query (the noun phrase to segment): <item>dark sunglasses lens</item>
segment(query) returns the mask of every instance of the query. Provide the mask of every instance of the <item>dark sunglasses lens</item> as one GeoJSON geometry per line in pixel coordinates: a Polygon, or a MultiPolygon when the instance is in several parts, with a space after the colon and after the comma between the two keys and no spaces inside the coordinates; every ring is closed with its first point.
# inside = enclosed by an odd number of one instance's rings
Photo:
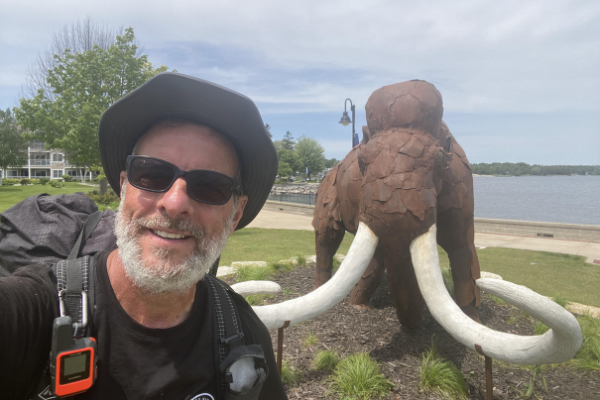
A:
{"type": "Polygon", "coordinates": [[[231,179],[225,176],[207,171],[198,171],[189,173],[187,180],[188,190],[192,198],[198,201],[213,204],[223,204],[227,202],[231,196],[232,193],[233,183],[231,179]]]}
{"type": "Polygon", "coordinates": [[[172,182],[175,172],[174,168],[170,165],[159,160],[144,158],[136,158],[131,162],[129,174],[130,183],[134,186],[144,189],[158,191],[163,191],[168,189],[172,182]]]}

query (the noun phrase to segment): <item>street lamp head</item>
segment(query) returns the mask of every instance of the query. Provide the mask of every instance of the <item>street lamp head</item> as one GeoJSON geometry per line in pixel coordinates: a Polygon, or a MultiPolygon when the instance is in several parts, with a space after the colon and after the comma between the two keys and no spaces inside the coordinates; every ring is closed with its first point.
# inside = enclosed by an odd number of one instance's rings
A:
{"type": "Polygon", "coordinates": [[[352,122],[348,115],[347,111],[345,111],[344,110],[343,115],[340,120],[339,123],[343,125],[343,126],[347,126],[352,122]]]}

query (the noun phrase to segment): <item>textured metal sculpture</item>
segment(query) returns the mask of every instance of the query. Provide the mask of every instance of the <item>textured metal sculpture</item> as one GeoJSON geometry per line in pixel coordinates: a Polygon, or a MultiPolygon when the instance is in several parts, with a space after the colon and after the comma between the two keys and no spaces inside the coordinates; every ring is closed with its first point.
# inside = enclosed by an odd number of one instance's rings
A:
{"type": "MultiPolygon", "coordinates": [[[[431,85],[422,81],[411,81],[382,88],[373,93],[367,104],[368,128],[364,129],[364,141],[328,174],[317,193],[317,202],[313,224],[316,230],[317,264],[316,289],[306,295],[277,304],[252,307],[257,315],[270,330],[300,323],[323,313],[335,306],[351,291],[354,304],[365,305],[379,282],[386,266],[393,301],[402,324],[412,328],[419,324],[424,301],[435,319],[459,342],[490,357],[508,362],[528,365],[563,362],[574,356],[582,342],[581,330],[574,316],[548,299],[526,288],[501,280],[479,278],[479,267],[474,247],[472,178],[467,158],[442,121],[442,102],[440,93],[431,85]],[[477,322],[478,287],[507,301],[549,326],[550,330],[543,335],[526,337],[494,331],[477,322]],[[449,252],[458,306],[445,289],[439,264],[437,242],[449,252]],[[331,277],[332,256],[342,240],[345,230],[357,232],[347,255],[336,274],[331,277]]],[[[233,288],[248,293],[270,293],[275,288],[260,282],[249,282],[233,288]]]]}
{"type": "Polygon", "coordinates": [[[424,81],[410,81],[381,88],[372,94],[366,105],[368,127],[363,127],[363,142],[349,153],[346,158],[329,172],[318,189],[313,224],[316,234],[317,271],[315,278],[315,287],[319,287],[332,276],[332,258],[347,231],[355,234],[359,221],[368,225],[379,238],[379,244],[367,270],[351,294],[350,304],[366,307],[387,268],[391,297],[401,324],[413,329],[420,324],[423,301],[416,279],[408,247],[413,239],[425,232],[437,221],[437,241],[448,253],[454,282],[456,302],[467,315],[478,321],[479,291],[475,284],[480,272],[474,241],[473,211],[473,183],[470,165],[463,150],[442,121],[442,97],[434,86],[424,81]]]}

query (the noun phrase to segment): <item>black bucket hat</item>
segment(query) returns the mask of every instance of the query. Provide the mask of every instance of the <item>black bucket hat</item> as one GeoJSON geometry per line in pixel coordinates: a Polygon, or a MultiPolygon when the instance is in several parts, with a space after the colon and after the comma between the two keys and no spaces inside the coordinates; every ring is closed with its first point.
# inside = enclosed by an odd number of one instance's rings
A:
{"type": "Polygon", "coordinates": [[[166,72],[157,75],[109,107],[102,116],[99,127],[99,144],[102,164],[108,181],[115,192],[120,196],[120,172],[125,170],[127,156],[131,154],[138,139],[156,123],[167,118],[184,119],[208,126],[230,139],[236,149],[241,165],[243,191],[249,198],[241,219],[236,229],[241,229],[251,222],[262,208],[269,194],[275,179],[278,167],[278,157],[258,110],[252,100],[236,92],[213,83],[193,77],[173,72],[166,72]]]}

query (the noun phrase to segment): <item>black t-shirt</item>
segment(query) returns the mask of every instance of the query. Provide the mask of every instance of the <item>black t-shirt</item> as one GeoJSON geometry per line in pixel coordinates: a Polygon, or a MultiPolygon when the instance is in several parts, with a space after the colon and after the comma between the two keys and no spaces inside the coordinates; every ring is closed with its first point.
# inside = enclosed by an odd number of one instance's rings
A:
{"type": "MultiPolygon", "coordinates": [[[[98,342],[98,377],[93,387],[85,393],[75,396],[74,399],[157,399],[182,399],[191,394],[192,387],[197,389],[194,394],[209,393],[217,400],[216,383],[218,367],[215,359],[214,314],[211,296],[205,282],[198,282],[194,303],[189,317],[180,325],[166,329],[153,329],[142,326],[128,316],[119,303],[111,287],[106,268],[106,262],[109,252],[96,254],[95,310],[92,335],[98,342]]],[[[33,395],[47,361],[50,350],[52,320],[58,316],[58,303],[55,285],[55,277],[49,265],[40,265],[20,268],[12,276],[0,279],[0,396],[3,400],[14,399],[27,399],[33,395]]],[[[270,372],[260,395],[261,399],[287,399],[277,371],[269,333],[253,311],[241,297],[233,295],[240,316],[246,344],[260,344],[265,354],[270,372]]]]}

